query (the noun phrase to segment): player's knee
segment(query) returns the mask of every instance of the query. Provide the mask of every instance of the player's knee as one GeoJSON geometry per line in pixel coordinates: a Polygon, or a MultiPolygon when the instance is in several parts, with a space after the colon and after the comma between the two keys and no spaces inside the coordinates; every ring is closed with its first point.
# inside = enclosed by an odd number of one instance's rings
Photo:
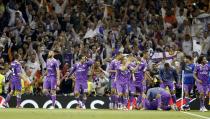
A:
{"type": "Polygon", "coordinates": [[[124,97],[128,97],[128,93],[124,93],[123,96],[124,97]]]}
{"type": "Polygon", "coordinates": [[[174,89],[172,92],[171,90],[171,94],[174,95],[175,93],[174,89]]]}
{"type": "Polygon", "coordinates": [[[83,95],[83,100],[87,100],[87,95],[83,95]]]}
{"type": "Polygon", "coordinates": [[[14,91],[12,89],[9,94],[12,95],[14,95],[14,91]]]}
{"type": "Polygon", "coordinates": [[[147,97],[145,93],[143,93],[142,96],[142,98],[146,99],[147,97]]]}
{"type": "Polygon", "coordinates": [[[16,96],[17,98],[21,98],[21,94],[19,92],[16,96]]]}
{"type": "Polygon", "coordinates": [[[200,94],[200,97],[203,97],[204,95],[204,93],[202,91],[200,94]]]}
{"type": "Polygon", "coordinates": [[[56,90],[51,90],[51,95],[56,95],[56,90]]]}
{"type": "Polygon", "coordinates": [[[111,89],[111,94],[115,94],[116,93],[115,89],[111,89]]]}
{"type": "Polygon", "coordinates": [[[189,97],[189,93],[185,92],[185,97],[189,97]]]}
{"type": "Polygon", "coordinates": [[[44,95],[48,94],[48,90],[46,89],[44,89],[43,92],[43,94],[46,94],[44,95]]]}
{"type": "Polygon", "coordinates": [[[77,92],[75,92],[75,97],[78,98],[79,98],[80,94],[77,92]]]}
{"type": "Polygon", "coordinates": [[[123,96],[123,94],[122,93],[118,93],[118,96],[123,96]]]}

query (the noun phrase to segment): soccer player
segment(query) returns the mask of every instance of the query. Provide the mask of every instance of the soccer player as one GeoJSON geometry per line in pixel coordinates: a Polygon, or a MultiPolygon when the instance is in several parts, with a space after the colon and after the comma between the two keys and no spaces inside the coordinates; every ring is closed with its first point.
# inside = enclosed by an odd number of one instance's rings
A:
{"type": "Polygon", "coordinates": [[[116,55],[115,59],[112,60],[109,65],[108,71],[110,75],[111,87],[111,96],[110,105],[110,109],[115,109],[117,108],[118,100],[116,96],[116,82],[114,81],[116,74],[116,70],[118,66],[120,63],[119,59],[123,57],[121,56],[123,55],[119,54],[117,55],[116,55]]]}
{"type": "Polygon", "coordinates": [[[197,89],[200,95],[199,97],[200,99],[200,111],[204,112],[207,111],[207,110],[204,104],[205,100],[205,96],[207,96],[208,87],[208,83],[209,73],[210,67],[209,67],[207,62],[206,57],[202,56],[200,56],[197,61],[198,64],[196,65],[194,73],[194,77],[196,81],[196,83],[197,89]]]}
{"type": "Polygon", "coordinates": [[[177,81],[178,77],[178,75],[176,71],[173,67],[171,67],[169,63],[165,63],[164,66],[164,68],[160,69],[160,74],[159,72],[160,78],[160,87],[165,89],[168,85],[170,92],[171,96],[172,94],[172,99],[174,104],[174,108],[177,109],[176,102],[176,97],[175,90],[174,81],[177,81]]]}
{"type": "Polygon", "coordinates": [[[195,84],[194,80],[193,73],[195,66],[193,59],[191,56],[185,56],[185,60],[184,73],[184,85],[183,83],[184,87],[184,92],[185,96],[186,104],[183,108],[185,110],[190,110],[190,105],[189,107],[190,99],[189,94],[192,90],[194,86],[194,82],[195,84]]]}
{"type": "Polygon", "coordinates": [[[71,70],[69,75],[71,76],[74,72],[75,74],[75,79],[76,77],[74,90],[76,101],[77,99],[77,105],[78,103],[77,108],[79,108],[86,109],[85,104],[87,99],[88,87],[87,82],[88,84],[88,73],[90,66],[94,63],[93,60],[87,58],[86,56],[80,55],[79,58],[80,61],[78,63],[74,64],[71,70]],[[80,102],[80,93],[83,94],[82,105],[80,102]]]}
{"type": "Polygon", "coordinates": [[[137,108],[140,108],[140,105],[142,101],[142,95],[143,95],[145,91],[144,87],[145,88],[143,84],[145,81],[145,76],[144,78],[145,73],[147,66],[146,68],[147,64],[145,62],[137,61],[136,61],[130,66],[133,67],[132,72],[132,79],[134,80],[131,80],[130,85],[130,110],[132,110],[132,104],[134,97],[135,94],[138,95],[137,100],[137,108]]]}
{"type": "Polygon", "coordinates": [[[50,96],[52,101],[52,106],[48,109],[55,109],[56,95],[57,84],[58,86],[60,83],[60,76],[59,65],[58,61],[54,58],[54,51],[49,51],[46,66],[47,69],[46,74],[47,75],[45,81],[44,79],[43,87],[43,91],[46,96],[50,96]]]}
{"type": "Polygon", "coordinates": [[[120,64],[117,68],[116,70],[117,70],[115,82],[116,82],[116,86],[118,95],[117,96],[119,102],[118,105],[120,110],[122,106],[123,111],[124,110],[128,110],[127,109],[126,105],[127,107],[128,95],[128,87],[129,81],[131,78],[131,72],[129,68],[129,63],[127,62],[127,58],[125,57],[123,57],[120,64]]]}
{"type": "Polygon", "coordinates": [[[149,52],[148,51],[144,51],[142,54],[142,56],[141,60],[142,64],[146,65],[145,66],[144,71],[144,78],[147,79],[143,81],[143,89],[144,93],[146,93],[147,87],[147,81],[152,81],[153,80],[148,70],[148,64],[149,56],[149,52]]]}
{"type": "Polygon", "coordinates": [[[151,88],[147,91],[147,95],[145,97],[144,95],[143,108],[140,110],[170,110],[171,108],[171,106],[169,106],[171,97],[170,93],[168,92],[164,89],[159,87],[154,87],[156,88],[151,88]]]}
{"type": "Polygon", "coordinates": [[[3,107],[7,108],[8,106],[8,102],[9,102],[12,95],[14,95],[15,92],[16,94],[16,99],[17,103],[16,108],[21,108],[20,104],[21,102],[21,89],[22,91],[21,82],[21,77],[22,79],[21,72],[21,65],[19,61],[20,57],[20,55],[19,54],[15,54],[14,57],[14,61],[12,62],[10,67],[12,71],[12,74],[10,82],[10,86],[11,90],[10,92],[7,96],[4,105],[3,103],[3,107]]]}

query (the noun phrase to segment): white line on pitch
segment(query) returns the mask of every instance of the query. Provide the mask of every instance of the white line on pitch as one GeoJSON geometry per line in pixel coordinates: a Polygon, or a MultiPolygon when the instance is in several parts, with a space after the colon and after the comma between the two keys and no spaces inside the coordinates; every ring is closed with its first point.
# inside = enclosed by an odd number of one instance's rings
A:
{"type": "Polygon", "coordinates": [[[192,116],[194,116],[199,117],[205,119],[210,119],[210,117],[202,116],[200,115],[187,112],[181,112],[192,116]]]}

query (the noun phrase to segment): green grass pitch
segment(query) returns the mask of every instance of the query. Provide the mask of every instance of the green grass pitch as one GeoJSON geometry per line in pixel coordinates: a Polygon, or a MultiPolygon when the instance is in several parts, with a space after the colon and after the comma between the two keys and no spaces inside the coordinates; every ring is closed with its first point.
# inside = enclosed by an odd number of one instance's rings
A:
{"type": "Polygon", "coordinates": [[[43,109],[19,109],[9,108],[7,109],[0,109],[0,119],[210,119],[210,111],[206,112],[192,111],[187,112],[188,114],[182,112],[168,111],[129,111],[109,110],[83,110],[69,109],[71,110],[63,109],[57,109],[53,110],[43,109]],[[190,114],[195,114],[193,115],[190,114]]]}

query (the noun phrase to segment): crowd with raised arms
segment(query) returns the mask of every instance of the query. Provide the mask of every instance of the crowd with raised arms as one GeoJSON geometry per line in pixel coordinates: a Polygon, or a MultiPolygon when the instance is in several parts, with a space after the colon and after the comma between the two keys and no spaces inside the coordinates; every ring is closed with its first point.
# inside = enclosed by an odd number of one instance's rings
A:
{"type": "Polygon", "coordinates": [[[48,95],[52,100],[53,104],[51,108],[55,108],[56,95],[68,95],[75,96],[78,102],[78,108],[85,108],[86,99],[90,96],[110,96],[110,109],[152,109],[165,110],[172,109],[177,110],[176,103],[177,97],[180,98],[182,79],[184,86],[184,92],[187,103],[183,108],[185,110],[190,110],[190,97],[199,97],[200,101],[200,111],[206,111],[204,101],[206,97],[210,96],[210,90],[209,67],[206,61],[210,61],[210,37],[209,33],[210,29],[209,20],[210,5],[208,0],[0,0],[0,95],[7,96],[5,106],[6,108],[12,94],[17,96],[17,107],[20,107],[21,94],[28,95],[48,95]],[[129,102],[130,106],[126,107],[129,102]]]}

